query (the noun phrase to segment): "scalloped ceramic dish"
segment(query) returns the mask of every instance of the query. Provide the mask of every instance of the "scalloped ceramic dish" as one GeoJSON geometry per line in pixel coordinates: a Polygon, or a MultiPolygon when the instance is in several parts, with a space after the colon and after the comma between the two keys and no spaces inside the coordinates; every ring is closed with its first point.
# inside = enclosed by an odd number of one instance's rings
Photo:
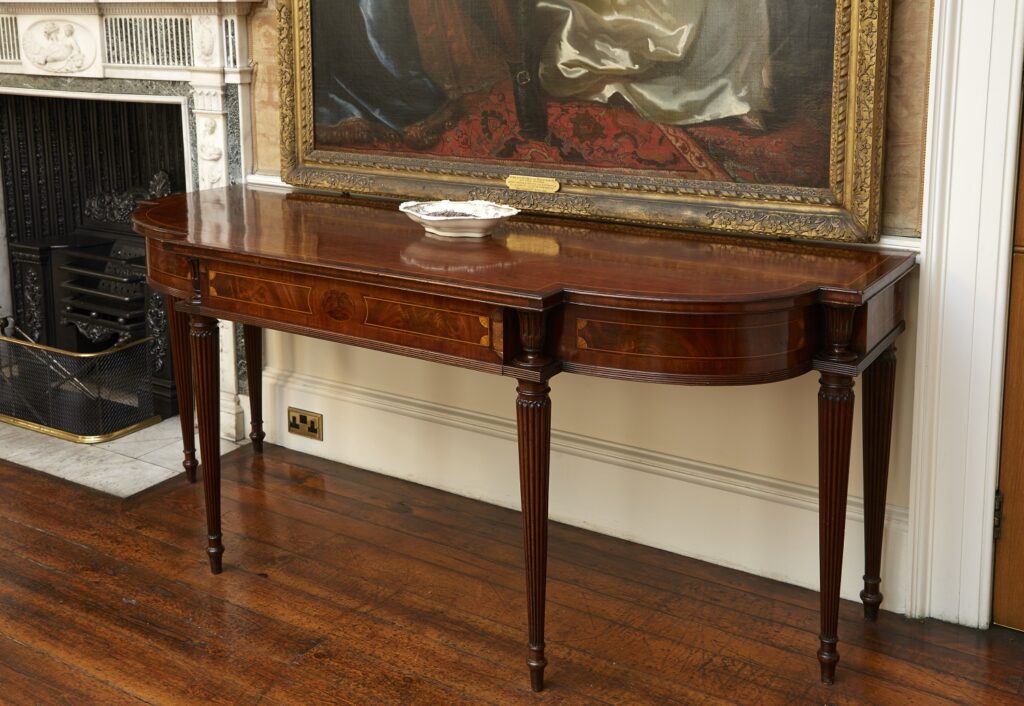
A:
{"type": "Polygon", "coordinates": [[[448,238],[482,238],[488,236],[501,221],[519,213],[518,209],[481,200],[461,201],[442,200],[425,202],[408,201],[401,204],[399,210],[424,227],[427,233],[448,238]]]}

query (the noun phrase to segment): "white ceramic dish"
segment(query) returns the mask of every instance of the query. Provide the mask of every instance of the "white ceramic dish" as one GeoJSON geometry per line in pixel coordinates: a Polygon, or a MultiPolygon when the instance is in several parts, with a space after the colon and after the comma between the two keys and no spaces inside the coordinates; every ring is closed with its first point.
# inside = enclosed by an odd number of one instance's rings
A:
{"type": "Polygon", "coordinates": [[[463,201],[441,200],[442,201],[419,202],[411,201],[400,204],[399,210],[424,227],[427,232],[434,235],[450,238],[480,238],[488,236],[501,221],[519,213],[518,209],[481,200],[463,201]]]}

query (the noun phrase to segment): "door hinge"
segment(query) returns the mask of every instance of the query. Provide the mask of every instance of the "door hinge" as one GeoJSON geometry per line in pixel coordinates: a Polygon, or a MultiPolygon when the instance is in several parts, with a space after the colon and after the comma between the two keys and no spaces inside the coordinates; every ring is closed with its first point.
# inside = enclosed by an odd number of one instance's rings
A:
{"type": "Polygon", "coordinates": [[[1004,497],[1000,490],[997,490],[995,495],[994,512],[994,539],[999,539],[1001,536],[1001,530],[1003,507],[1004,497]]]}

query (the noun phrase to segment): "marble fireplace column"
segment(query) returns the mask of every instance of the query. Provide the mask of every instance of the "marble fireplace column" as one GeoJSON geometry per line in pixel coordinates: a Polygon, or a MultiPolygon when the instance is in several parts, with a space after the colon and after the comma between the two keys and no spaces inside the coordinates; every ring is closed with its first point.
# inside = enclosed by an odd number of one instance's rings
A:
{"type": "Polygon", "coordinates": [[[223,61],[223,35],[218,31],[219,21],[217,16],[201,15],[192,18],[195,65],[192,70],[192,79],[196,136],[196,155],[198,160],[199,188],[204,189],[223,187],[229,185],[227,119],[225,104],[225,79],[223,61]]]}

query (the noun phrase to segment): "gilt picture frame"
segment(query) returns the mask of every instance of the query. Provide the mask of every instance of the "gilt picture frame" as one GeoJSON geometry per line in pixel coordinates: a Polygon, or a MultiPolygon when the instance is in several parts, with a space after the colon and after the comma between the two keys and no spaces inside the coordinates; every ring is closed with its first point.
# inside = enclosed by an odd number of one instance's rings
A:
{"type": "Polygon", "coordinates": [[[327,0],[279,0],[282,178],[293,186],[412,199],[485,199],[535,212],[712,232],[851,242],[877,242],[880,227],[890,0],[646,0],[633,33],[617,7],[613,24],[605,24],[599,8],[619,0],[353,0],[340,6],[327,0]],[[623,67],[601,74],[609,62],[624,57],[623,67]]]}

